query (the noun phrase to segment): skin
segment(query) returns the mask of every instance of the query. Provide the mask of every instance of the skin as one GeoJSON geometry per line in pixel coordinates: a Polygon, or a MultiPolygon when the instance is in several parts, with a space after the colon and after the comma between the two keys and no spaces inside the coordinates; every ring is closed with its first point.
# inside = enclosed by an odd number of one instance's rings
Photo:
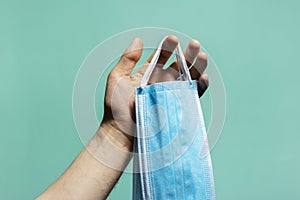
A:
{"type": "MultiPolygon", "coordinates": [[[[54,183],[40,195],[37,199],[53,199],[57,200],[62,199],[106,199],[123,172],[131,158],[133,142],[133,136],[135,132],[135,125],[134,127],[135,115],[134,88],[139,86],[142,77],[155,52],[155,50],[146,63],[134,74],[130,74],[142,55],[143,43],[141,39],[135,38],[123,54],[119,61],[113,69],[108,77],[105,97],[104,116],[99,128],[89,143],[72,163],[69,167],[54,183]]],[[[200,43],[196,40],[191,40],[184,53],[188,66],[194,63],[190,70],[192,78],[198,80],[198,89],[199,96],[200,98],[208,87],[208,75],[203,73],[207,65],[207,55],[200,51],[200,43]]],[[[178,76],[178,68],[176,60],[165,71],[161,68],[167,61],[176,47],[178,42],[176,36],[168,36],[163,44],[161,53],[156,67],[149,81],[149,84],[159,82],[176,80],[178,76]]]]}

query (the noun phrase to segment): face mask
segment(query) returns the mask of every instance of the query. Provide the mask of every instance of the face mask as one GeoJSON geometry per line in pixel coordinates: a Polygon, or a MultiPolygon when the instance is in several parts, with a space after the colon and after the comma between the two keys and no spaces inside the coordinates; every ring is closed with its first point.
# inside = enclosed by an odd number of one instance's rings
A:
{"type": "Polygon", "coordinates": [[[189,199],[210,200],[215,199],[215,193],[212,168],[203,116],[197,90],[197,81],[191,79],[182,51],[179,44],[176,49],[176,55],[179,67],[179,74],[180,80],[174,81],[156,83],[151,85],[147,85],[159,56],[163,42],[162,41],[147,69],[141,82],[141,87],[135,89],[136,101],[136,113],[137,133],[134,143],[134,152],[135,152],[133,164],[134,171],[133,180],[133,199],[189,199]]]}

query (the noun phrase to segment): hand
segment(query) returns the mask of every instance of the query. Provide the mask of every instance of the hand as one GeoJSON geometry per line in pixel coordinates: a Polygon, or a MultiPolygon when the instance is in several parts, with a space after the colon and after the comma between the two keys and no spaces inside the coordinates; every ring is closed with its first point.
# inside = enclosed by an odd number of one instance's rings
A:
{"type": "MultiPolygon", "coordinates": [[[[107,83],[105,98],[104,115],[103,120],[100,126],[101,132],[111,139],[113,143],[129,151],[133,150],[132,149],[133,134],[136,132],[135,125],[135,115],[134,88],[140,86],[140,82],[148,65],[150,63],[155,51],[146,62],[135,74],[131,74],[132,71],[141,57],[143,48],[143,43],[141,39],[135,38],[123,54],[119,61],[109,75],[107,83]]],[[[207,56],[204,52],[200,52],[200,43],[196,40],[191,40],[184,53],[188,66],[196,59],[195,63],[190,69],[192,79],[199,80],[198,91],[199,96],[200,98],[208,87],[208,75],[203,73],[207,66],[207,56]]],[[[158,60],[157,64],[149,81],[150,84],[159,82],[176,80],[178,76],[178,66],[176,61],[171,64],[166,70],[162,69],[162,68],[172,54],[178,43],[178,39],[174,36],[168,36],[162,46],[162,50],[158,60]]]]}
{"type": "MultiPolygon", "coordinates": [[[[135,126],[134,119],[135,113],[134,104],[134,87],[138,87],[145,71],[152,58],[153,54],[139,71],[135,74],[131,75],[133,69],[140,58],[142,53],[143,45],[141,39],[134,39],[108,77],[105,99],[105,110],[104,117],[99,129],[96,134],[71,165],[49,188],[38,197],[38,199],[106,199],[112,189],[120,177],[131,157],[133,135],[135,132],[135,126]]],[[[150,83],[166,81],[176,80],[178,75],[176,62],[172,63],[170,67],[165,70],[161,68],[167,61],[176,47],[178,42],[176,37],[170,35],[163,44],[161,54],[158,61],[158,66],[156,66],[153,74],[150,78],[150,83]]],[[[200,44],[195,40],[191,40],[185,52],[188,65],[196,58],[197,60],[190,70],[192,78],[199,80],[199,96],[201,96],[207,88],[208,84],[208,76],[203,73],[207,65],[207,57],[205,53],[199,52],[200,44]]]]}

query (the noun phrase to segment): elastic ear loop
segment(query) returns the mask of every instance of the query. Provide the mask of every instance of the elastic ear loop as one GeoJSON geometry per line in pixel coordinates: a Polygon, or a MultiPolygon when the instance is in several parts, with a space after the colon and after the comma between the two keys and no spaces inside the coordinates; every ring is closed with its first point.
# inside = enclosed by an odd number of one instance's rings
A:
{"type": "Polygon", "coordinates": [[[189,68],[188,67],[183,53],[181,47],[179,42],[176,48],[176,57],[178,62],[179,76],[181,81],[181,73],[180,69],[182,69],[183,73],[183,75],[186,81],[189,81],[190,85],[192,84],[192,80],[189,72],[189,68]]]}
{"type": "MultiPolygon", "coordinates": [[[[185,80],[189,81],[190,84],[192,84],[192,82],[191,77],[189,73],[189,69],[187,66],[184,55],[181,48],[179,42],[175,50],[176,52],[176,58],[179,64],[178,65],[179,75],[181,80],[181,70],[183,71],[183,75],[185,79],[185,80]]],[[[166,35],[160,43],[146,71],[141,81],[141,87],[146,86],[148,82],[156,64],[158,60],[161,50],[163,43],[167,37],[166,35]]]]}
{"type": "Polygon", "coordinates": [[[147,85],[148,82],[152,73],[157,62],[160,54],[161,52],[161,50],[163,43],[167,37],[167,36],[163,38],[158,47],[149,65],[146,70],[144,75],[141,81],[141,85],[142,87],[147,85]]]}

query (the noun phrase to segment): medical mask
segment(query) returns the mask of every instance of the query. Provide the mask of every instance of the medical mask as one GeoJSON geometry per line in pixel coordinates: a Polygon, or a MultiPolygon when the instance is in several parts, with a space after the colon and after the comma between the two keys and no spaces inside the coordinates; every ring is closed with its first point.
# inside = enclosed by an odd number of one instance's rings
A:
{"type": "Polygon", "coordinates": [[[196,80],[192,80],[182,51],[179,44],[176,49],[176,55],[179,71],[179,80],[158,83],[147,85],[156,64],[161,51],[163,40],[159,46],[144,75],[141,82],[141,86],[135,89],[136,115],[137,133],[134,142],[134,160],[133,162],[134,172],[139,172],[133,174],[133,200],[146,199],[187,199],[210,200],[215,199],[215,190],[211,160],[204,121],[201,107],[198,95],[196,80]]]}

